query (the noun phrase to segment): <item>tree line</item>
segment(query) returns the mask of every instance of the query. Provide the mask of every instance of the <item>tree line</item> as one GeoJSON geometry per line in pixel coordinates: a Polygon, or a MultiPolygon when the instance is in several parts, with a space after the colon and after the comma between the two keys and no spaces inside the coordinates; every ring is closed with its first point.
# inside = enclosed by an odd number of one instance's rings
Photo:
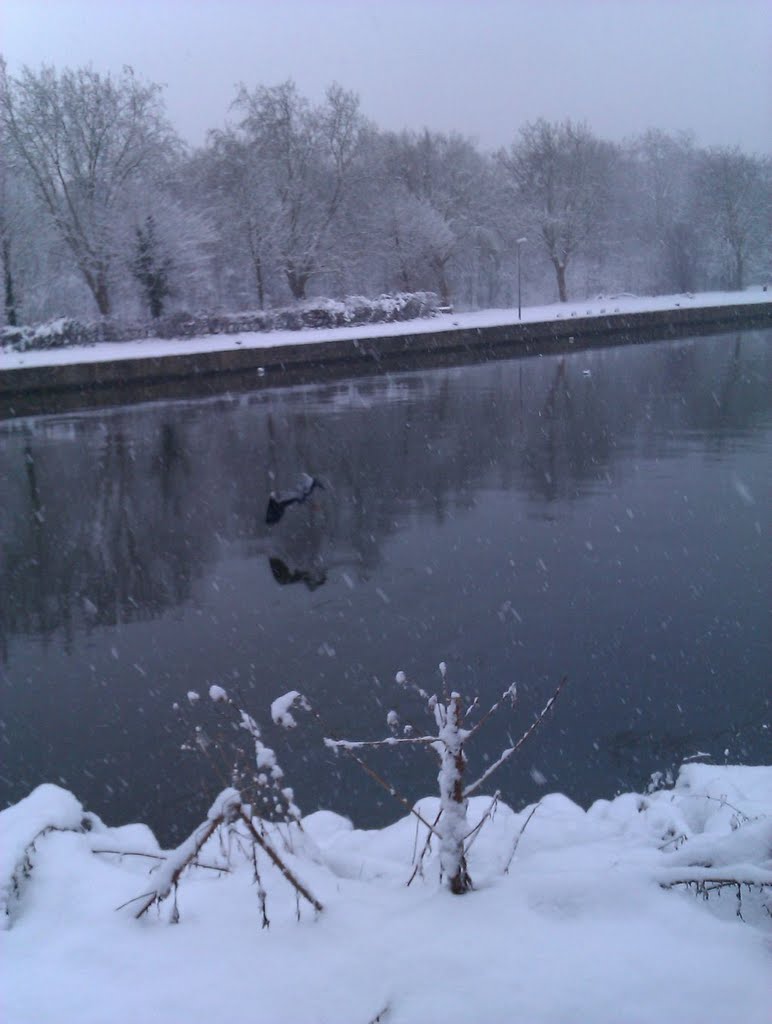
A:
{"type": "Polygon", "coordinates": [[[518,253],[526,302],[545,302],[604,292],[660,293],[743,287],[769,278],[772,267],[772,159],[731,148],[701,148],[687,135],[652,130],[619,144],[599,139],[585,123],[537,121],[521,126],[509,147],[489,154],[461,134],[381,130],[365,117],[356,94],[333,83],[318,104],[301,95],[293,82],[238,89],[225,127],[210,131],[205,145],[195,150],[184,145],[166,115],[160,86],[143,81],[128,67],[116,76],[89,68],[24,70],[14,78],[0,57],[0,239],[6,324],[28,323],[56,316],[157,317],[168,310],[263,310],[313,297],[426,290],[437,292],[443,303],[468,308],[509,305],[516,301],[518,253]]]}

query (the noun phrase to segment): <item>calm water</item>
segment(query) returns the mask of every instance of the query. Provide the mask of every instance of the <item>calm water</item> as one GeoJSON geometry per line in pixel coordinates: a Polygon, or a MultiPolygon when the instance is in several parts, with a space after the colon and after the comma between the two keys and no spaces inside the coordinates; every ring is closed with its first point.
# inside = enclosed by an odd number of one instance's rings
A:
{"type": "MultiPolygon", "coordinates": [[[[487,703],[514,680],[520,688],[518,709],[501,715],[469,750],[472,772],[523,730],[564,673],[570,681],[552,718],[497,780],[506,800],[519,807],[545,790],[561,790],[581,802],[645,785],[650,775],[702,750],[719,761],[769,760],[769,546],[772,332],[759,331],[327,384],[323,387],[11,421],[0,424],[0,694],[0,803],[17,800],[42,780],[59,781],[108,821],[147,820],[167,841],[195,822],[220,784],[205,758],[179,749],[190,735],[171,705],[215,682],[237,691],[275,744],[304,811],[327,805],[369,825],[393,819],[400,809],[355,768],[326,754],[313,721],[279,737],[269,723],[268,702],[289,688],[306,691],[334,731],[364,739],[383,735],[385,712],[392,707],[416,721],[421,713],[391,682],[398,668],[428,688],[436,685],[438,661],[447,661],[452,686],[487,703]],[[268,491],[290,486],[305,469],[326,479],[327,489],[270,528],[264,522],[268,491]]],[[[377,763],[411,797],[432,791],[436,766],[424,755],[381,758],[377,763]]],[[[209,706],[188,716],[211,732],[209,706]]]]}

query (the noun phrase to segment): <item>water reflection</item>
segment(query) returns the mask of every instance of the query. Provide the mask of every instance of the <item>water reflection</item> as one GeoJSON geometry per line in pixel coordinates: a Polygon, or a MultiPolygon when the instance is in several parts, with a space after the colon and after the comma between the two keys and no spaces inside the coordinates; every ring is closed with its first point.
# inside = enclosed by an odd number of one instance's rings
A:
{"type": "MultiPolygon", "coordinates": [[[[355,706],[359,732],[377,733],[394,694],[389,681],[400,666],[425,679],[443,657],[467,689],[487,697],[517,676],[525,685],[525,718],[564,672],[572,681],[554,722],[533,753],[550,785],[583,799],[613,791],[705,743],[758,758],[765,736],[765,525],[761,511],[768,503],[770,333],[750,333],[384,377],[199,402],[156,404],[106,412],[11,421],[0,426],[1,530],[0,616],[5,764],[0,795],[15,800],[40,780],[62,778],[98,811],[162,822],[175,799],[164,784],[171,773],[191,789],[181,818],[207,803],[189,763],[176,764],[177,732],[169,708],[182,692],[219,680],[239,687],[260,717],[270,698],[288,687],[307,690],[323,705],[332,728],[349,729],[355,706]],[[274,526],[265,523],[267,497],[305,471],[326,481],[312,501],[292,505],[274,526]]],[[[309,805],[318,801],[378,819],[380,800],[312,745],[296,741],[295,758],[314,770],[298,791],[309,805]]],[[[396,776],[413,794],[427,789],[432,776],[408,758],[397,765],[396,776]]],[[[504,778],[513,802],[533,796],[534,784],[524,763],[504,778]]],[[[506,724],[494,726],[490,742],[506,741],[506,724]]]]}

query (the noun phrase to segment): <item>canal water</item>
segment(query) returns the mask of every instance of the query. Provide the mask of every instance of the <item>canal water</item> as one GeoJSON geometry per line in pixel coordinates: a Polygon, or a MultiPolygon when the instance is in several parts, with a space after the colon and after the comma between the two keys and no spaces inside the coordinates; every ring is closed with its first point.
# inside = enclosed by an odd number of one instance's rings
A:
{"type": "MultiPolygon", "coordinates": [[[[424,730],[421,702],[394,683],[398,669],[429,692],[441,685],[436,665],[446,662],[450,686],[485,707],[514,682],[518,704],[499,712],[468,744],[470,779],[524,731],[564,675],[568,681],[551,716],[492,782],[514,808],[556,789],[583,803],[647,785],[651,775],[697,755],[744,764],[770,760],[770,455],[772,451],[772,331],[757,331],[355,379],[293,389],[5,421],[0,426],[0,806],[19,799],[44,780],[63,784],[110,824],[142,819],[169,843],[201,818],[245,737],[206,697],[212,683],[224,687],[262,726],[304,813],[324,805],[367,827],[403,814],[397,802],[354,764],[325,750],[322,734],[368,739],[385,736],[388,711],[424,730]],[[291,733],[270,723],[270,702],[291,688],[306,694],[324,723],[301,711],[291,733]],[[269,526],[265,514],[269,492],[292,487],[307,472],[324,484],[269,526]]],[[[367,758],[408,799],[435,791],[436,766],[430,753],[399,748],[367,758]]]]}

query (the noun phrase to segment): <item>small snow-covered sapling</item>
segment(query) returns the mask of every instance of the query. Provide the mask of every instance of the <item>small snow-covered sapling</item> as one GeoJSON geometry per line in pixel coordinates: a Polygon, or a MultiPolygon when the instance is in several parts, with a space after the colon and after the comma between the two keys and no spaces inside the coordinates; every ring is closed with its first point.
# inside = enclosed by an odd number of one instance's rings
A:
{"type": "MultiPolygon", "coordinates": [[[[466,761],[464,746],[505,703],[513,707],[516,701],[516,687],[511,684],[470,729],[464,720],[480,706],[476,698],[467,707],[460,693],[447,690],[447,665],[441,661],[439,668],[442,684],[442,693],[431,693],[408,681],[404,671],[397,672],[395,679],[397,685],[418,697],[433,720],[435,733],[427,735],[417,735],[417,730],[411,725],[403,726],[403,735],[399,736],[400,720],[396,710],[388,711],[386,723],[391,735],[380,740],[358,741],[324,738],[328,748],[350,754],[373,776],[373,771],[366,766],[359,755],[361,749],[392,747],[403,744],[425,746],[434,751],[439,760],[438,780],[440,799],[440,810],[434,822],[429,824],[413,807],[413,812],[427,829],[426,841],[417,859],[412,879],[421,868],[421,864],[430,847],[432,837],[438,838],[440,869],[448,887],[455,894],[463,894],[473,887],[467,864],[467,850],[478,834],[480,826],[470,831],[467,818],[468,798],[488,780],[498,768],[511,758],[528,739],[550,711],[565,682],[564,678],[539,714],[518,740],[505,749],[481,776],[469,785],[464,784],[466,761]]],[[[498,796],[497,792],[483,821],[487,820],[495,807],[498,796]]]]}

